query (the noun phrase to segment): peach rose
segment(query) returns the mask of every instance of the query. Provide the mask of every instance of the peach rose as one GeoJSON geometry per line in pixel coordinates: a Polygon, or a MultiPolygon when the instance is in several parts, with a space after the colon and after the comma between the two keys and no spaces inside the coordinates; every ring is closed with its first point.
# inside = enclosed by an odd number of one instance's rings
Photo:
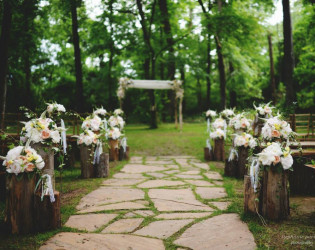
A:
{"type": "Polygon", "coordinates": [[[24,169],[28,172],[32,172],[34,170],[35,166],[33,163],[30,163],[26,165],[28,166],[24,169]]]}
{"type": "Polygon", "coordinates": [[[50,131],[46,130],[43,130],[41,134],[41,137],[44,139],[46,139],[50,137],[50,131]]]}
{"type": "Polygon", "coordinates": [[[273,130],[272,133],[272,137],[274,137],[279,138],[280,136],[280,132],[276,130],[273,130]]]}
{"type": "Polygon", "coordinates": [[[280,156],[275,156],[275,159],[273,163],[275,165],[280,162],[280,156]]]}

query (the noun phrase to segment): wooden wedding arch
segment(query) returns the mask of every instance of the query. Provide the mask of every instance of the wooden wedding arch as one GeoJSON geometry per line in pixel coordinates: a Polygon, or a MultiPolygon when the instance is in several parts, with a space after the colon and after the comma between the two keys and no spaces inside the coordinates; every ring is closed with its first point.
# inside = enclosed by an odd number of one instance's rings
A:
{"type": "Polygon", "coordinates": [[[178,115],[179,113],[179,122],[180,130],[182,130],[183,123],[182,106],[184,91],[182,88],[182,82],[178,80],[168,81],[170,80],[135,80],[127,78],[120,78],[119,81],[119,86],[117,91],[117,95],[119,99],[121,107],[122,105],[122,101],[125,97],[126,90],[130,88],[144,89],[157,90],[162,90],[169,89],[174,90],[174,91],[176,95],[175,100],[174,111],[175,109],[174,115],[175,113],[175,123],[176,129],[178,126],[178,115]],[[178,107],[178,113],[177,111],[177,105],[178,107]]]}

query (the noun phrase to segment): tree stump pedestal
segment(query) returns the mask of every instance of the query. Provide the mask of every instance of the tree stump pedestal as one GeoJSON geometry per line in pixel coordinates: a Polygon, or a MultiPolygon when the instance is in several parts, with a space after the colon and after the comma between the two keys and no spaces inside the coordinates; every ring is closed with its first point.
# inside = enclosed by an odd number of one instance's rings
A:
{"type": "MultiPolygon", "coordinates": [[[[5,171],[1,171],[0,169],[0,201],[5,201],[6,185],[6,173],[5,171]]],[[[1,165],[1,161],[0,163],[1,165]]]]}
{"type": "Polygon", "coordinates": [[[94,151],[93,147],[91,147],[84,145],[80,145],[80,150],[81,168],[81,177],[85,179],[89,178],[93,178],[95,175],[95,171],[93,163],[94,151]]]}
{"type": "Polygon", "coordinates": [[[17,177],[14,173],[7,177],[6,182],[6,198],[5,219],[5,223],[8,230],[10,232],[13,234],[26,234],[34,232],[34,227],[35,223],[34,216],[34,193],[36,182],[36,175],[33,173],[20,173],[17,177]]]}
{"type": "Polygon", "coordinates": [[[105,153],[102,153],[100,156],[100,160],[98,164],[95,164],[95,177],[100,178],[108,177],[109,175],[109,154],[105,153]]]}
{"type": "Polygon", "coordinates": [[[209,147],[205,147],[204,150],[204,157],[205,161],[212,161],[214,160],[213,151],[214,150],[207,148],[209,147]]]}
{"type": "Polygon", "coordinates": [[[237,159],[232,160],[230,161],[227,159],[225,159],[225,162],[224,175],[230,177],[236,177],[237,169],[237,165],[238,163],[237,159]]]}
{"type": "Polygon", "coordinates": [[[119,161],[125,160],[129,160],[129,152],[130,150],[128,145],[126,148],[126,151],[124,151],[123,147],[120,147],[119,152],[119,161]]]}
{"type": "Polygon", "coordinates": [[[261,212],[263,217],[273,220],[281,220],[285,219],[289,216],[290,212],[289,204],[288,181],[288,176],[287,172],[282,170],[279,172],[274,169],[274,165],[267,170],[264,170],[262,184],[262,195],[261,204],[262,210],[261,212]]]}
{"type": "Polygon", "coordinates": [[[110,139],[109,142],[109,160],[112,161],[118,161],[119,159],[119,141],[117,140],[110,139]]]}
{"type": "Polygon", "coordinates": [[[217,161],[224,161],[225,157],[224,143],[224,139],[215,139],[214,142],[214,160],[217,161]]]}
{"type": "Polygon", "coordinates": [[[248,159],[247,161],[248,155],[248,151],[249,149],[242,146],[238,148],[238,155],[237,168],[236,177],[242,179],[245,177],[243,176],[247,174],[247,170],[246,166],[248,163],[248,159]]]}
{"type": "Polygon", "coordinates": [[[261,190],[258,186],[258,192],[254,193],[254,189],[252,186],[251,179],[249,175],[245,175],[244,178],[244,212],[247,213],[251,213],[256,214],[254,213],[260,212],[261,208],[260,207],[261,203],[259,202],[260,200],[260,196],[261,192],[259,191],[261,190]]]}
{"type": "Polygon", "coordinates": [[[60,202],[60,195],[58,191],[54,191],[55,202],[50,202],[50,196],[48,195],[44,195],[43,200],[42,202],[41,197],[41,193],[36,193],[35,195],[34,204],[34,208],[35,230],[38,232],[42,232],[50,230],[53,230],[61,227],[61,223],[60,202]]]}

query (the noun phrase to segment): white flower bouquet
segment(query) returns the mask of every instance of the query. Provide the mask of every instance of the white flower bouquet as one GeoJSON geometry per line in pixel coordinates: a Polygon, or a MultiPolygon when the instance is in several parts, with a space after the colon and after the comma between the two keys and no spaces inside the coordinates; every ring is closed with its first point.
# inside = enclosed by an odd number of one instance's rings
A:
{"type": "Polygon", "coordinates": [[[223,119],[228,119],[235,115],[234,112],[234,110],[232,109],[226,109],[224,110],[220,113],[221,117],[225,118],[223,119]]]}
{"type": "Polygon", "coordinates": [[[224,130],[226,130],[227,124],[225,120],[221,118],[217,118],[212,124],[212,126],[215,130],[219,129],[224,130]]]}
{"type": "Polygon", "coordinates": [[[47,103],[47,110],[46,108],[47,113],[51,114],[54,113],[65,113],[66,111],[65,107],[61,104],[53,103],[47,103]]]}
{"type": "Polygon", "coordinates": [[[83,145],[89,146],[93,144],[97,145],[99,142],[99,136],[92,131],[90,130],[86,130],[78,136],[72,136],[77,138],[77,144],[80,145],[85,144],[83,145]]]}
{"type": "Polygon", "coordinates": [[[108,135],[109,139],[116,140],[120,139],[123,135],[118,127],[111,127],[108,133],[108,135]]]}
{"type": "Polygon", "coordinates": [[[102,107],[97,109],[93,112],[94,115],[99,116],[105,116],[107,113],[107,111],[102,107]]]}
{"type": "Polygon", "coordinates": [[[113,113],[114,113],[114,115],[118,116],[122,116],[124,114],[123,110],[119,109],[115,109],[113,113]]]}
{"type": "Polygon", "coordinates": [[[86,117],[82,124],[81,128],[84,130],[91,130],[95,132],[98,131],[103,127],[104,123],[102,119],[97,115],[93,114],[93,115],[86,117]]]}
{"type": "Polygon", "coordinates": [[[258,144],[256,139],[251,135],[247,133],[244,133],[240,135],[236,135],[234,139],[234,145],[237,147],[242,147],[242,146],[246,148],[248,147],[251,148],[255,148],[258,144]]]}
{"type": "Polygon", "coordinates": [[[291,168],[293,164],[293,157],[292,157],[290,152],[290,148],[288,147],[283,148],[280,143],[276,142],[271,142],[273,143],[268,143],[268,145],[261,153],[257,154],[259,163],[264,166],[276,166],[280,163],[282,167],[285,171],[286,170],[291,168]]]}
{"type": "Polygon", "coordinates": [[[211,132],[210,133],[210,138],[215,139],[225,139],[226,136],[226,132],[220,128],[219,128],[215,130],[211,132]]]}
{"type": "Polygon", "coordinates": [[[217,117],[217,115],[216,111],[212,110],[208,110],[206,113],[206,118],[214,118],[216,115],[217,117]]]}
{"type": "Polygon", "coordinates": [[[290,124],[283,120],[282,120],[278,117],[274,117],[266,120],[265,124],[262,129],[262,136],[264,140],[271,141],[277,139],[287,139],[291,136],[294,136],[294,132],[292,130],[290,126],[290,124]]]}
{"type": "Polygon", "coordinates": [[[247,131],[251,129],[251,120],[247,119],[243,114],[239,114],[234,117],[230,119],[229,126],[233,128],[235,131],[240,130],[247,131]]]}
{"type": "Polygon", "coordinates": [[[120,129],[121,131],[124,128],[125,122],[121,116],[117,115],[113,116],[111,116],[108,121],[109,126],[112,128],[116,127],[120,129]]]}
{"type": "Polygon", "coordinates": [[[56,124],[52,119],[48,118],[39,118],[37,119],[33,119],[28,122],[22,122],[26,125],[22,128],[21,137],[21,138],[25,138],[34,143],[60,143],[61,137],[60,133],[63,129],[59,127],[58,128],[56,124]]]}
{"type": "Polygon", "coordinates": [[[45,165],[45,164],[41,156],[32,148],[28,146],[26,147],[20,146],[18,146],[8,151],[6,157],[1,158],[4,159],[3,166],[5,166],[8,173],[10,173],[18,175],[19,173],[30,172],[43,169],[45,165]]]}
{"type": "Polygon", "coordinates": [[[269,106],[270,103],[266,103],[268,104],[260,104],[257,108],[254,104],[254,107],[258,115],[259,116],[264,118],[268,118],[272,117],[272,109],[276,108],[272,106],[269,106]]]}

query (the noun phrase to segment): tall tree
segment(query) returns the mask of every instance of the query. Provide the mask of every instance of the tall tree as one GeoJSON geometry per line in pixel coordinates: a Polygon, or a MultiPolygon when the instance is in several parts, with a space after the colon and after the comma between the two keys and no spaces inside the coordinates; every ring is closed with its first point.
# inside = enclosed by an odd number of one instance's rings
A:
{"type": "Polygon", "coordinates": [[[13,1],[9,0],[4,0],[3,3],[3,11],[2,26],[0,40],[0,105],[1,123],[1,127],[3,130],[6,107],[6,102],[7,84],[7,80],[8,58],[8,51],[10,38],[10,34],[12,19],[12,7],[13,1]]]}
{"type": "Polygon", "coordinates": [[[78,30],[78,25],[77,8],[80,3],[80,1],[76,0],[70,0],[70,5],[72,24],[72,37],[74,48],[75,65],[76,79],[76,101],[77,111],[79,112],[83,112],[84,110],[84,106],[83,87],[83,83],[82,68],[81,59],[80,40],[78,30]]]}
{"type": "Polygon", "coordinates": [[[270,67],[270,85],[272,93],[272,98],[273,104],[276,104],[276,85],[275,81],[274,64],[273,55],[272,38],[270,33],[268,36],[269,53],[270,67]]]}
{"type": "Polygon", "coordinates": [[[286,86],[286,101],[287,105],[291,105],[293,101],[297,100],[295,94],[294,89],[294,84],[293,73],[295,64],[294,63],[293,41],[292,34],[292,26],[290,8],[290,1],[288,0],[282,0],[283,12],[283,25],[284,47],[284,74],[283,79],[286,86]]]}

